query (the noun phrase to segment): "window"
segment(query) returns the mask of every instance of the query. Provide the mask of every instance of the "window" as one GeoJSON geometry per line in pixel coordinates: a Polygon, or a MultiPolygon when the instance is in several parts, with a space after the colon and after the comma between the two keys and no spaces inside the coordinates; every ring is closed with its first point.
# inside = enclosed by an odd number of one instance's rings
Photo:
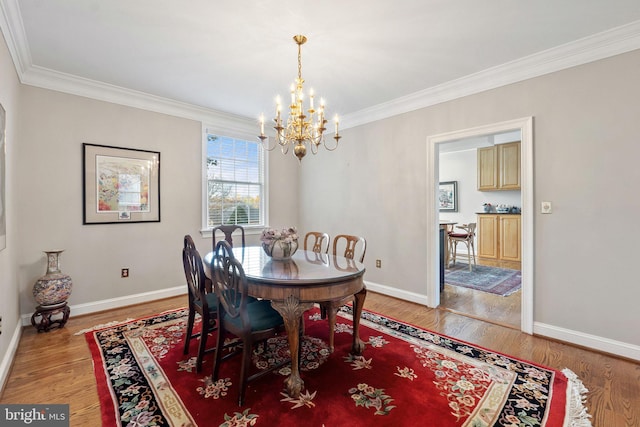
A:
{"type": "Polygon", "coordinates": [[[220,224],[239,224],[245,226],[261,226],[265,224],[265,214],[264,156],[263,149],[260,143],[213,133],[205,131],[206,143],[206,228],[210,229],[220,224]]]}

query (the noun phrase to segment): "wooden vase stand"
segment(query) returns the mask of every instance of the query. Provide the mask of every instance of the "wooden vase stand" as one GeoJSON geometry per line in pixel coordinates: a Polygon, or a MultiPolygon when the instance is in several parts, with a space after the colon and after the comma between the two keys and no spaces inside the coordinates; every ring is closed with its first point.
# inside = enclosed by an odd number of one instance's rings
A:
{"type": "Polygon", "coordinates": [[[68,320],[70,312],[70,308],[65,301],[64,303],[54,306],[37,306],[35,312],[31,318],[31,324],[36,327],[38,332],[48,332],[53,328],[63,328],[68,320]]]}

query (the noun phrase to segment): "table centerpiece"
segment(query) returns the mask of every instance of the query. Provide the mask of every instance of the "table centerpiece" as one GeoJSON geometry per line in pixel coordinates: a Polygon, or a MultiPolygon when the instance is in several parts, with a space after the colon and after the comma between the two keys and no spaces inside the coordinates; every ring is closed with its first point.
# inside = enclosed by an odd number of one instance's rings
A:
{"type": "Polygon", "coordinates": [[[264,229],[261,236],[262,247],[266,254],[274,260],[284,261],[289,260],[298,249],[298,236],[296,227],[291,227],[282,229],[268,228],[264,229]]]}

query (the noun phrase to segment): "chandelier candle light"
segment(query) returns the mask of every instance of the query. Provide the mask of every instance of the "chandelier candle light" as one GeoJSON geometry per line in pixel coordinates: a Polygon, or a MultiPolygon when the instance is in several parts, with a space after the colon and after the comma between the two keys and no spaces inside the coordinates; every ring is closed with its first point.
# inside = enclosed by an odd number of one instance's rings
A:
{"type": "MultiPolygon", "coordinates": [[[[324,100],[320,100],[319,110],[315,110],[313,89],[309,90],[308,117],[305,113],[303,82],[301,71],[301,47],[308,39],[303,35],[297,35],[292,38],[298,46],[298,76],[291,88],[291,103],[289,107],[289,114],[286,121],[286,126],[283,126],[281,100],[279,96],[276,100],[276,116],[273,120],[275,124],[277,142],[283,154],[287,154],[289,146],[293,146],[293,153],[300,161],[306,154],[308,144],[313,155],[317,153],[319,145],[323,144],[327,150],[332,151],[336,149],[340,138],[339,131],[339,120],[336,114],[335,119],[335,132],[334,137],[336,144],[332,149],[324,142],[324,133],[326,129],[325,107],[324,100]]],[[[276,145],[270,148],[264,142],[269,139],[264,132],[264,115],[260,115],[260,133],[259,137],[266,149],[270,151],[274,149],[276,145]]]]}

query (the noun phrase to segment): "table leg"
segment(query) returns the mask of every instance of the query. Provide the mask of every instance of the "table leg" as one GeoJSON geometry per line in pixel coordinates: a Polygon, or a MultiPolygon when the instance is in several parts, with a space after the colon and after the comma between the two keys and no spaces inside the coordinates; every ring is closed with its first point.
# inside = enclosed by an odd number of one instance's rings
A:
{"type": "Polygon", "coordinates": [[[367,292],[366,287],[363,286],[362,290],[354,295],[354,303],[353,326],[353,340],[352,353],[356,355],[360,355],[364,350],[365,346],[364,342],[360,339],[359,332],[359,328],[361,316],[367,292]]]}
{"type": "Polygon", "coordinates": [[[289,397],[298,398],[305,382],[301,379],[299,370],[300,332],[300,319],[303,313],[313,307],[313,303],[300,303],[296,296],[291,295],[283,301],[271,301],[272,307],[280,313],[284,321],[289,343],[291,359],[291,375],[284,381],[287,393],[289,397]]]}
{"type": "Polygon", "coordinates": [[[441,240],[443,238],[444,250],[441,249],[441,253],[444,253],[444,265],[447,270],[450,266],[451,257],[450,248],[449,234],[450,230],[448,225],[442,225],[441,223],[440,228],[441,240]]]}

